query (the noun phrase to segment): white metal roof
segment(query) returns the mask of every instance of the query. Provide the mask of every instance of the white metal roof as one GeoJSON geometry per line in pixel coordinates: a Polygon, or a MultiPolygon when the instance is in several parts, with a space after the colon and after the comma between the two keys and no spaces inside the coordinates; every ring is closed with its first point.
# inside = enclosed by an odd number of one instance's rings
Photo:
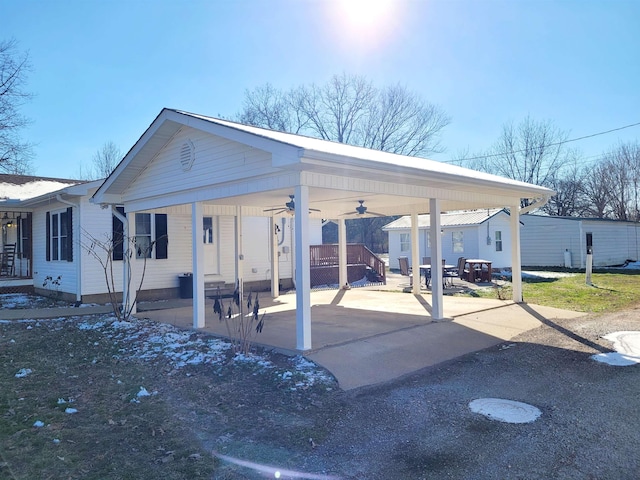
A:
{"type": "MultiPolygon", "coordinates": [[[[499,214],[504,209],[482,209],[478,210],[453,212],[445,213],[441,215],[441,227],[462,226],[468,226],[479,225],[499,214]]],[[[384,226],[382,230],[405,230],[411,228],[411,216],[404,216],[384,226]]],[[[418,215],[418,224],[419,228],[428,228],[430,225],[430,215],[418,215]]]]}

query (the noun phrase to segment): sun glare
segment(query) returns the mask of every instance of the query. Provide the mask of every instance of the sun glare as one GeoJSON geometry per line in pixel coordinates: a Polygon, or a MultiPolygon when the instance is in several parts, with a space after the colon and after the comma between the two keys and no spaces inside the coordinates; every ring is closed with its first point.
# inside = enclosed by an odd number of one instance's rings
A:
{"type": "Polygon", "coordinates": [[[398,23],[399,11],[402,2],[395,0],[335,0],[327,2],[326,6],[331,6],[332,29],[339,38],[353,44],[365,44],[372,47],[385,42],[398,23]]]}
{"type": "Polygon", "coordinates": [[[339,8],[347,24],[356,29],[363,28],[367,29],[379,27],[388,19],[393,7],[393,0],[341,0],[339,3],[339,8]]]}

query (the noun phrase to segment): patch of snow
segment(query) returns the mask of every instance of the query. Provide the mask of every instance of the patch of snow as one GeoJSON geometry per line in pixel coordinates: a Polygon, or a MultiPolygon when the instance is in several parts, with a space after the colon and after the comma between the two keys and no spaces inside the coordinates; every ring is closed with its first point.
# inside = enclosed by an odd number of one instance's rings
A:
{"type": "Polygon", "coordinates": [[[37,420],[38,421],[34,422],[33,427],[40,428],[44,427],[44,422],[37,420]]]}
{"type": "Polygon", "coordinates": [[[74,414],[78,412],[78,410],[74,408],[68,407],[65,409],[65,413],[70,414],[74,414]]]}
{"type": "Polygon", "coordinates": [[[630,366],[640,363],[640,331],[623,331],[612,333],[602,337],[612,342],[615,352],[592,355],[591,359],[614,366],[630,366]]]}
{"type": "Polygon", "coordinates": [[[474,400],[469,403],[469,407],[472,412],[481,414],[490,419],[508,423],[530,423],[536,420],[541,415],[541,411],[534,406],[524,403],[510,400],[495,398],[482,398],[474,400]]]}
{"type": "Polygon", "coordinates": [[[16,378],[23,378],[27,376],[32,373],[32,370],[28,368],[23,368],[19,370],[15,375],[16,378]]]}
{"type": "Polygon", "coordinates": [[[150,396],[151,394],[142,386],[141,386],[139,391],[136,396],[139,397],[150,396]]]}
{"type": "Polygon", "coordinates": [[[58,398],[57,404],[63,404],[67,403],[66,400],[62,398],[58,398]]]}
{"type": "MultiPolygon", "coordinates": [[[[530,279],[543,278],[549,279],[554,278],[560,278],[569,277],[577,275],[576,273],[563,272],[545,271],[534,271],[530,270],[524,271],[521,272],[521,276],[523,279],[528,278],[530,279]]],[[[505,277],[509,279],[512,277],[512,272],[509,270],[501,270],[500,272],[492,274],[494,276],[501,277],[501,276],[505,277]]]]}
{"type": "Polygon", "coordinates": [[[13,200],[23,200],[43,195],[63,189],[75,184],[71,182],[62,182],[51,180],[46,180],[42,179],[36,180],[22,184],[8,183],[4,182],[0,184],[0,188],[3,192],[3,196],[13,200]]]}

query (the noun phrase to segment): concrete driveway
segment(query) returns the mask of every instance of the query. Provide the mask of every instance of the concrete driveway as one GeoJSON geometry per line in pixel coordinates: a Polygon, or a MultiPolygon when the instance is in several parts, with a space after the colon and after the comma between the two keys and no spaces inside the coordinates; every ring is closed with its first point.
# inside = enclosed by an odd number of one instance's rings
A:
{"type": "MultiPolygon", "coordinates": [[[[431,296],[428,291],[417,295],[405,293],[391,282],[386,286],[365,287],[346,290],[312,291],[312,349],[303,353],[306,357],[328,369],[337,379],[341,388],[346,390],[384,382],[454,358],[508,341],[521,333],[541,325],[541,320],[582,316],[582,313],[486,298],[444,296],[444,311],[447,321],[433,321],[430,315],[431,296]]],[[[261,314],[266,311],[264,331],[254,337],[255,343],[290,354],[299,353],[296,348],[295,294],[285,294],[274,300],[265,293],[259,297],[261,314]]],[[[180,307],[140,312],[138,316],[187,328],[192,326],[192,309],[189,305],[180,307]]],[[[212,307],[213,301],[209,300],[207,306],[205,331],[223,337],[227,336],[227,326],[214,315],[212,307]]]]}

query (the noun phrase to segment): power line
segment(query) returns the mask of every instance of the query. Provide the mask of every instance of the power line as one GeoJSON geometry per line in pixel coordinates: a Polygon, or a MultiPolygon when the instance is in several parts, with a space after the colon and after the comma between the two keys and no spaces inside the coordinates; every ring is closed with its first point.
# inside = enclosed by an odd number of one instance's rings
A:
{"type": "MultiPolygon", "coordinates": [[[[616,128],[576,138],[553,143],[546,144],[538,147],[538,148],[542,147],[547,148],[547,147],[558,146],[567,143],[574,142],[590,138],[607,134],[640,125],[640,122],[635,123],[616,128]]],[[[526,152],[528,149],[522,149],[520,150],[491,154],[465,158],[455,160],[443,161],[443,163],[454,163],[475,160],[485,159],[495,157],[499,157],[507,154],[522,153],[526,152]]]]}

